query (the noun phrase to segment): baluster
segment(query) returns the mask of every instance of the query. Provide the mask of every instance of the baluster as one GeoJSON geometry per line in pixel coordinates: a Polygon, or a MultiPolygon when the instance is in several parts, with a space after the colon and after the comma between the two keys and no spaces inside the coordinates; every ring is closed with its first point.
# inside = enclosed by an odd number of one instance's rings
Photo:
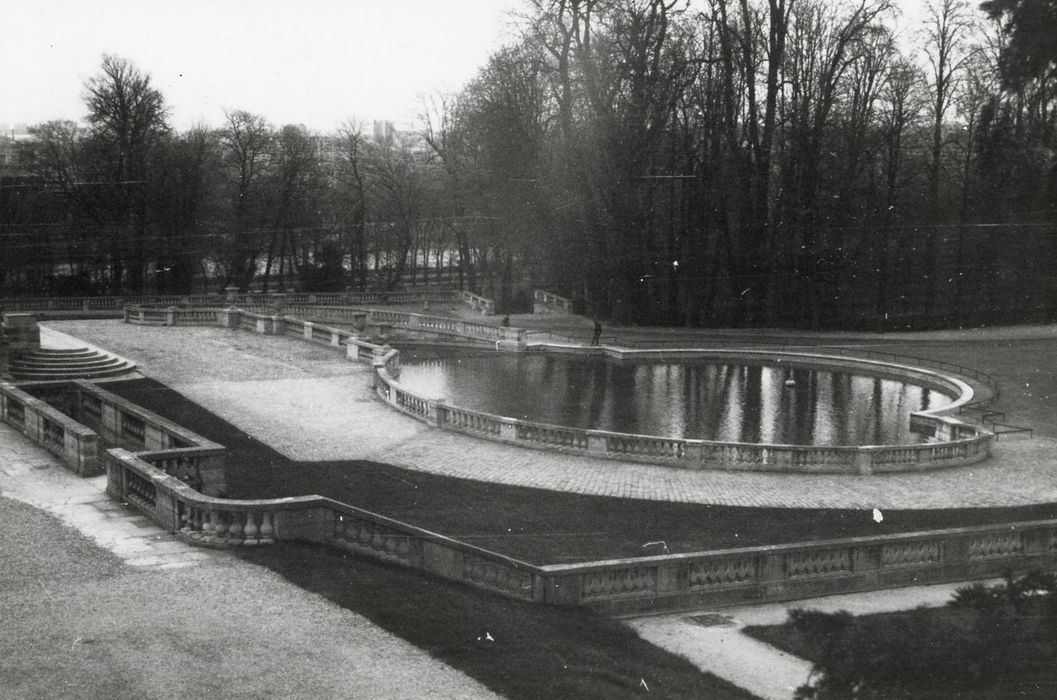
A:
{"type": "Polygon", "coordinates": [[[254,516],[252,512],[245,512],[246,522],[244,531],[246,544],[256,544],[258,541],[259,530],[256,524],[254,516]]]}
{"type": "Polygon", "coordinates": [[[242,539],[243,535],[243,527],[239,513],[229,513],[229,540],[236,543],[242,539]]]}
{"type": "Polygon", "coordinates": [[[263,543],[272,543],[274,529],[272,519],[272,513],[265,511],[262,515],[262,523],[260,529],[260,541],[263,543]]]}
{"type": "Polygon", "coordinates": [[[228,533],[228,518],[227,514],[218,511],[214,513],[214,536],[217,540],[221,540],[225,539],[228,533]]]}
{"type": "Polygon", "coordinates": [[[370,522],[360,522],[357,540],[360,545],[365,547],[369,545],[372,539],[372,530],[370,522]]]}

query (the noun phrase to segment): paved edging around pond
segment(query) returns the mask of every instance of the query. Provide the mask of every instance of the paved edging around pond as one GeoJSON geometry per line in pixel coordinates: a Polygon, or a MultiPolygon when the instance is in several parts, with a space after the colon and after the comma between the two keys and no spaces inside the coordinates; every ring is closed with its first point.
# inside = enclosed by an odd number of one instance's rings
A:
{"type": "Polygon", "coordinates": [[[691,471],[632,464],[556,452],[540,452],[439,431],[386,409],[371,397],[369,368],[348,363],[319,347],[288,340],[200,327],[181,344],[173,344],[172,329],[107,322],[61,322],[52,325],[137,360],[141,369],[282,452],[313,461],[367,459],[416,470],[482,481],[613,497],[743,506],[861,508],[865,509],[987,507],[1057,502],[1057,439],[1019,438],[997,442],[992,460],[980,464],[926,473],[878,475],[865,479],[856,475],[788,475],[768,473],[691,471]],[[186,372],[193,367],[199,371],[199,381],[186,372]]]}

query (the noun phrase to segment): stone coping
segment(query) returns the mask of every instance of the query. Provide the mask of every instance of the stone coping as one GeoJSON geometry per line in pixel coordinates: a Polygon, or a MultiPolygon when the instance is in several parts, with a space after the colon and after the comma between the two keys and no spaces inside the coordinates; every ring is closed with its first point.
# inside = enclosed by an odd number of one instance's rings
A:
{"type": "Polygon", "coordinates": [[[945,392],[956,399],[949,406],[913,413],[911,421],[934,429],[939,441],[892,445],[824,446],[696,440],[585,429],[521,420],[448,405],[444,401],[421,396],[399,382],[398,358],[389,358],[376,366],[377,392],[384,401],[412,417],[440,428],[470,433],[478,437],[535,448],[583,451],[592,456],[689,468],[746,469],[809,473],[868,473],[949,467],[975,463],[989,457],[994,434],[945,414],[970,404],[975,394],[968,383],[932,370],[844,356],[759,350],[703,349],[651,351],[544,344],[528,345],[530,351],[568,353],[629,361],[717,358],[752,364],[782,364],[830,369],[854,369],[864,374],[913,381],[945,392]],[[470,421],[450,418],[455,414],[474,418],[470,421]]]}

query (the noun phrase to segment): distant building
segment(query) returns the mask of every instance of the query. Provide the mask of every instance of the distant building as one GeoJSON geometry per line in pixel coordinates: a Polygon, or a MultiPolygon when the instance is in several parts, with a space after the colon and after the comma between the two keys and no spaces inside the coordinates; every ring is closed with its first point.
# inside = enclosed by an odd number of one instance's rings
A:
{"type": "Polygon", "coordinates": [[[0,135],[0,175],[9,176],[15,176],[25,174],[20,151],[20,146],[34,142],[36,138],[23,128],[17,127],[13,128],[5,128],[0,135]]]}

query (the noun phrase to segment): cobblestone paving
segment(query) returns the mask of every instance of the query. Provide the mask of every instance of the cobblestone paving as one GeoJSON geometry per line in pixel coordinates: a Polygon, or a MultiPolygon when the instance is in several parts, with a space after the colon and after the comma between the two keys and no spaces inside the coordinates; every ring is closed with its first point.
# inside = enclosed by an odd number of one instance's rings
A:
{"type": "Polygon", "coordinates": [[[141,327],[110,321],[48,323],[52,327],[137,361],[143,372],[170,385],[290,457],[304,461],[363,458],[429,472],[472,479],[594,495],[726,505],[865,508],[933,508],[1030,504],[1057,501],[1057,440],[1045,437],[1004,439],[996,444],[993,459],[979,465],[914,474],[855,476],[695,471],[635,464],[509,446],[438,431],[392,411],[370,396],[366,366],[346,362],[336,351],[285,338],[274,338],[221,329],[141,327]]]}

